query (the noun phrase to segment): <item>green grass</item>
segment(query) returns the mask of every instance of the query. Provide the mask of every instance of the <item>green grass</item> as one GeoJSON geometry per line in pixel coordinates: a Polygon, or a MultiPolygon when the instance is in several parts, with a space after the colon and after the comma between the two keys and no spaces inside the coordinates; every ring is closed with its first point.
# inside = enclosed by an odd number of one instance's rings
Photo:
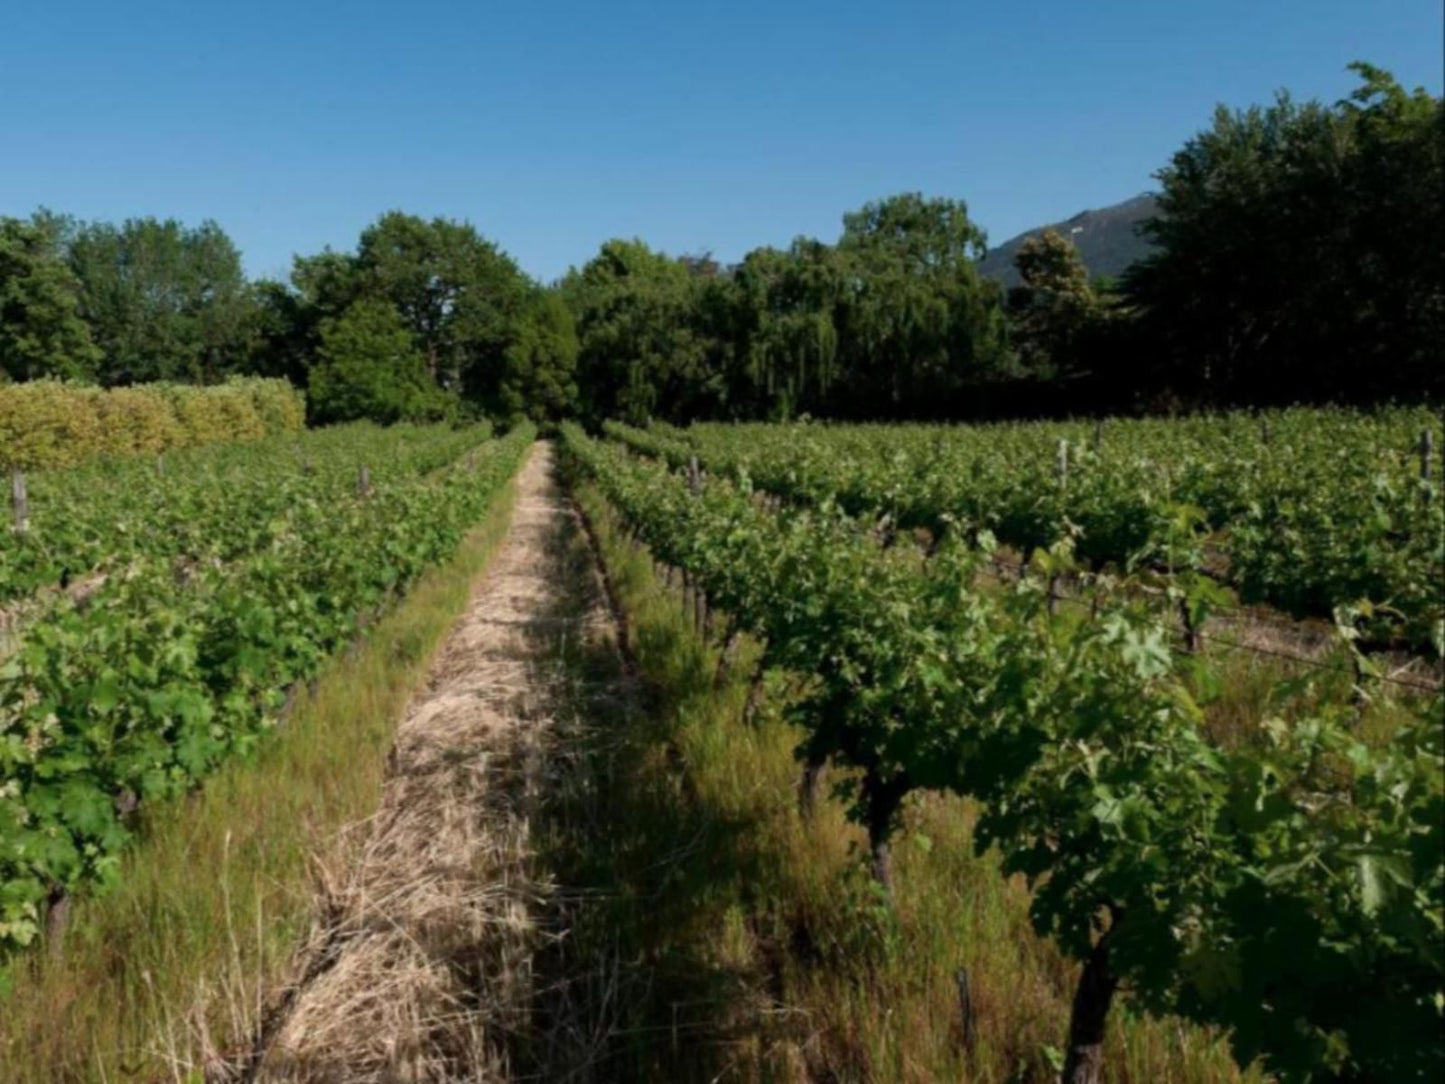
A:
{"type": "Polygon", "coordinates": [[[395,724],[440,641],[464,608],[472,587],[506,532],[517,490],[513,481],[449,563],[422,575],[402,601],[373,625],[355,647],[336,659],[252,760],[229,764],[188,798],[146,809],[139,841],[126,858],[115,890],[75,905],[58,961],[36,951],[10,965],[13,989],[0,1000],[0,1077],[14,1084],[55,1084],[66,1081],[201,1080],[204,1057],[245,1043],[264,1013],[263,996],[282,977],[309,924],[314,898],[315,857],[326,852],[341,827],[368,816],[376,807],[395,724]]]}
{"type": "MultiPolygon", "coordinates": [[[[973,855],[969,804],[942,796],[914,796],[895,847],[896,911],[882,907],[862,859],[864,836],[835,801],[822,800],[811,819],[798,812],[797,730],[779,717],[786,684],[775,674],[760,717],[750,726],[742,715],[757,645],[743,643],[731,676],[715,687],[716,649],[704,645],[683,615],[678,593],[654,577],[648,552],[626,538],[601,496],[584,485],[577,495],[593,522],[619,600],[629,619],[636,663],[647,694],[646,708],[592,719],[573,737],[582,765],[551,811],[548,861],[573,895],[566,942],[540,963],[541,974],[571,987],[569,1012],[584,1012],[582,1030],[601,1037],[590,1055],[604,1079],[833,1081],[1041,1081],[1057,1077],[1051,1065],[1064,1042],[1075,967],[1030,929],[1026,886],[1000,875],[994,855],[973,855]],[[977,1040],[971,1053],[963,1048],[956,972],[966,968],[976,1010],[977,1040]]],[[[1126,1001],[1112,1016],[1106,1074],[1112,1081],[1195,1082],[1241,1080],[1221,1040],[1197,1029],[1132,1012],[1126,1001]]]]}

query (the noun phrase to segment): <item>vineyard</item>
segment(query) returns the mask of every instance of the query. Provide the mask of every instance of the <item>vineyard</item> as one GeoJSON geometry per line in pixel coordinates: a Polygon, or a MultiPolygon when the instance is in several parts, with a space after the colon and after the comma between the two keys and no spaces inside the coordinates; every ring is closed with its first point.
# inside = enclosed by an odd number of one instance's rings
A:
{"type": "Polygon", "coordinates": [[[7,622],[0,669],[0,953],[29,944],[47,920],[58,938],[72,893],[113,880],[136,806],[187,792],[227,757],[245,754],[285,713],[288,695],[424,569],[448,555],[513,473],[532,436],[524,427],[500,441],[487,441],[485,431],[359,425],[247,445],[230,445],[33,476],[26,483],[26,504],[0,550],[0,596],[7,622]]]}
{"type": "Polygon", "coordinates": [[[387,13],[200,5],[11,5],[0,60],[7,157],[0,173],[0,1084],[1439,1084],[1445,1071],[1445,135],[1441,4],[1170,5],[703,5],[452,5],[387,13]]]}
{"type": "MultiPolygon", "coordinates": [[[[1445,518],[1435,420],[1427,411],[1298,410],[1192,419],[1003,425],[605,425],[599,435],[562,422],[554,454],[533,429],[359,423],[13,473],[11,523],[0,547],[0,997],[34,998],[33,1021],[0,1026],[0,1052],[43,1049],[16,1079],[103,1079],[156,1053],[214,1079],[310,1079],[319,1064],[357,1080],[474,1078],[482,1064],[543,1078],[606,1056],[620,1077],[768,1076],[768,1051],[787,1047],[814,1069],[779,1071],[779,1079],[917,1079],[939,1063],[976,1080],[1223,1080],[1432,1080],[1445,1068],[1440,1034],[1445,983],[1445,518]],[[272,936],[296,957],[289,971],[211,918],[205,936],[257,975],[220,980],[209,956],[176,980],[161,1018],[126,1007],[102,1030],[114,1053],[34,1038],[53,1003],[73,1024],[100,1010],[74,992],[62,947],[77,904],[95,924],[162,843],[202,856],[197,881],[219,881],[223,921],[256,922],[283,865],[291,917],[313,907],[309,936],[282,923],[272,936]],[[295,706],[363,649],[380,675],[407,665],[374,754],[382,812],[303,845],[274,825],[230,822],[223,806],[188,824],[220,775],[284,748],[295,706]],[[977,969],[957,968],[957,1019],[925,1053],[880,992],[897,979],[918,998],[910,877],[954,878],[930,938],[977,928],[968,907],[1007,907],[1062,1017],[1029,1024],[1029,1046],[977,969]],[[452,634],[431,670],[419,639],[368,640],[503,502],[510,486],[521,494],[496,566],[433,625],[452,634]],[[722,988],[660,978],[696,938],[712,946],[742,941],[764,961],[765,1007],[678,1023],[722,988]],[[825,971],[889,1038],[859,1055],[812,984],[825,971]],[[729,830],[746,804],[761,821],[737,889],[725,887],[729,830]],[[843,869],[805,842],[845,815],[843,869]],[[778,751],[769,765],[732,764],[725,741],[778,751]],[[234,830],[255,869],[246,884],[227,879],[234,830]],[[691,1062],[677,1030],[729,1037],[691,1062]],[[728,736],[687,737],[704,703],[728,736]],[[248,982],[244,997],[220,1004],[214,989],[248,982]],[[741,803],[709,805],[707,786],[741,803]]],[[[173,947],[161,933],[141,965],[88,934],[97,977],[131,997],[173,947]]],[[[327,796],[287,793],[311,818],[327,796]]]]}
{"type": "Polygon", "coordinates": [[[1140,1005],[1227,1028],[1237,1060],[1297,1080],[1328,1070],[1383,1080],[1427,1079],[1439,1073],[1442,936],[1442,709],[1437,678],[1401,692],[1409,715],[1375,741],[1361,725],[1365,702],[1387,694],[1362,652],[1373,644],[1417,647],[1439,672],[1443,526],[1428,438],[1412,453],[1428,415],[1400,413],[1373,420],[1299,412],[1257,419],[978,429],[710,426],[648,432],[611,425],[612,445],[569,429],[564,446],[579,472],[597,485],[657,561],[680,572],[700,630],[716,609],[722,652],[741,630],[765,644],[759,669],[798,675],[786,714],[799,725],[805,807],[826,764],[845,767],[850,814],[865,827],[879,890],[892,891],[891,841],[908,795],[947,791],[978,803],[974,843],[1033,884],[1033,927],[1081,962],[1064,1077],[1079,1080],[1097,1058],[1116,991],[1140,1005]],[[1302,614],[1335,613],[1357,680],[1352,693],[1331,697],[1297,674],[1254,722],[1253,739],[1230,749],[1208,740],[1206,723],[1223,675],[1196,635],[1228,585],[1243,599],[1302,614]],[[1059,579],[1089,583],[1089,619],[1054,613],[1059,579]],[[1015,579],[994,576],[1000,540],[1029,557],[1015,579]],[[897,546],[897,533],[925,529],[921,547],[897,546]],[[1130,575],[1144,570],[1154,590],[1137,590],[1130,575]]]}
{"type": "Polygon", "coordinates": [[[894,532],[919,529],[938,539],[951,527],[975,542],[983,530],[1024,555],[1071,538],[1074,557],[1087,569],[1158,567],[1202,573],[1231,588],[1244,603],[1265,603],[1291,615],[1331,618],[1337,607],[1368,599],[1375,605],[1358,619],[1369,637],[1438,652],[1445,621],[1445,600],[1439,588],[1445,563],[1445,523],[1440,504],[1440,456],[1432,441],[1436,418],[1427,410],[1395,410],[1368,417],[1341,411],[1296,410],[1187,420],[963,427],[700,425],[684,431],[664,426],[646,432],[613,425],[609,431],[639,451],[662,457],[679,469],[696,456],[703,466],[801,504],[831,500],[851,516],[868,518],[894,532]]]}

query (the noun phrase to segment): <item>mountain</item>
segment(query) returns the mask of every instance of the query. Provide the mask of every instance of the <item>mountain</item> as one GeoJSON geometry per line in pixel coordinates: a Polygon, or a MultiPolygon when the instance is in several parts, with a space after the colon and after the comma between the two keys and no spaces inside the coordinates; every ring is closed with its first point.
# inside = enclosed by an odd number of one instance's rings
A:
{"type": "Polygon", "coordinates": [[[978,265],[981,274],[998,281],[1007,288],[1021,283],[1014,265],[1014,256],[1025,240],[1051,228],[1073,241],[1091,274],[1117,276],[1127,267],[1147,254],[1153,246],[1134,232],[1135,225],[1156,213],[1157,201],[1153,194],[1145,193],[1111,206],[1096,210],[1085,210],[1065,221],[1029,230],[989,250],[978,265]]]}

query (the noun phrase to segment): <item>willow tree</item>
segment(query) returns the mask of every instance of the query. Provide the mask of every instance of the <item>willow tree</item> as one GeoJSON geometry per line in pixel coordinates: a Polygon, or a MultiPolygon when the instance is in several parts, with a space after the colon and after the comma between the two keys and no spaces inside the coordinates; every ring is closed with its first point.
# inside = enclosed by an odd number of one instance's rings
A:
{"type": "Polygon", "coordinates": [[[1009,356],[1000,289],[979,277],[975,261],[985,252],[986,234],[969,220],[964,202],[905,193],[871,204],[844,216],[844,230],[837,247],[846,264],[845,274],[854,286],[838,326],[849,387],[846,408],[857,415],[943,416],[958,410],[970,386],[988,382],[1007,369],[1009,356]]]}
{"type": "Polygon", "coordinates": [[[708,364],[708,349],[696,326],[696,284],[687,264],[651,249],[640,241],[611,240],[580,270],[571,270],[558,287],[575,319],[579,347],[577,377],[584,411],[596,418],[619,417],[640,423],[655,415],[682,421],[712,410],[718,398],[718,381],[708,364]]]}

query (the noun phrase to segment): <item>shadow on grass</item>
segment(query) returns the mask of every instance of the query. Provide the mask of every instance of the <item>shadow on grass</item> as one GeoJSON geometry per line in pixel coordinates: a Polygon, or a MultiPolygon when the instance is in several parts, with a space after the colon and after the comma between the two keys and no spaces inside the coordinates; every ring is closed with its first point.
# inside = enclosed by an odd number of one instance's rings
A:
{"type": "Polygon", "coordinates": [[[643,556],[602,524],[599,541],[609,574],[628,616],[634,667],[625,666],[614,637],[598,629],[595,557],[581,528],[558,536],[555,558],[565,573],[555,612],[543,620],[560,700],[553,707],[557,732],[548,795],[533,826],[540,865],[555,881],[552,934],[535,958],[536,1017],[515,1053],[521,1074],[554,1081],[711,1080],[749,1064],[746,1079],[796,1079],[796,1074],[761,1072],[772,1037],[790,1030],[769,993],[769,976],[757,957],[748,921],[751,885],[771,883],[757,842],[761,826],[745,809],[721,807],[700,797],[675,738],[677,728],[723,713],[738,716],[744,693],[736,680],[714,688],[715,658],[691,635],[674,600],[664,597],[643,556]],[[594,635],[577,635],[591,620],[594,635]]]}

